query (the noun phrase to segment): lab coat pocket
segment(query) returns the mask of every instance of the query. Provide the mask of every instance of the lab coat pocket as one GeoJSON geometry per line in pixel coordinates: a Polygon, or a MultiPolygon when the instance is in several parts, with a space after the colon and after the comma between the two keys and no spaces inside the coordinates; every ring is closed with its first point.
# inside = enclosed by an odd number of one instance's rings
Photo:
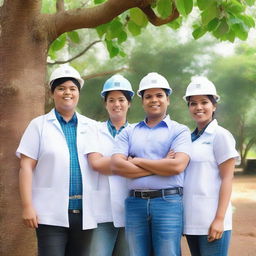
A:
{"type": "Polygon", "coordinates": [[[92,198],[93,212],[96,217],[98,217],[111,214],[111,210],[110,197],[109,191],[98,190],[94,190],[92,193],[92,198]]]}
{"type": "Polygon", "coordinates": [[[50,215],[53,213],[54,209],[54,200],[53,189],[49,188],[33,188],[32,190],[33,204],[37,213],[37,214],[44,215],[50,215]]]}
{"type": "Polygon", "coordinates": [[[199,228],[209,228],[209,227],[213,220],[215,216],[217,208],[218,202],[218,197],[212,196],[208,196],[194,195],[192,199],[192,209],[191,213],[193,226],[195,226],[199,228]]]}

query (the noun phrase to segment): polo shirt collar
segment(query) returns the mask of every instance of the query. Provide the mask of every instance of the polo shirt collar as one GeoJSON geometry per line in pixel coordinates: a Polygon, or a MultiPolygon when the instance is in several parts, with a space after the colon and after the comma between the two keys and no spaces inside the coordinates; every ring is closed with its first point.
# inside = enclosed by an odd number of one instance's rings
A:
{"type": "MultiPolygon", "coordinates": [[[[169,115],[166,115],[165,118],[160,121],[155,127],[160,125],[161,126],[166,125],[169,129],[171,126],[171,120],[169,115]]],[[[138,124],[143,125],[144,125],[148,126],[146,120],[147,122],[146,117],[144,120],[138,123],[138,124]]]]}

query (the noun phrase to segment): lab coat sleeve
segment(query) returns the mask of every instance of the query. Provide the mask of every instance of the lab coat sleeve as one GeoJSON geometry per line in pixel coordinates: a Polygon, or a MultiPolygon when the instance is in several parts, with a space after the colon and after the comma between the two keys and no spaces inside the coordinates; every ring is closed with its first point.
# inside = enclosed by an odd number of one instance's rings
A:
{"type": "Polygon", "coordinates": [[[25,155],[35,160],[38,160],[40,148],[41,133],[42,129],[43,121],[42,119],[45,117],[41,117],[34,119],[30,122],[23,135],[17,150],[16,151],[16,156],[20,158],[21,154],[25,155]]]}
{"type": "Polygon", "coordinates": [[[97,124],[91,124],[87,129],[86,135],[84,139],[85,140],[84,143],[85,143],[84,152],[83,152],[85,155],[91,153],[95,152],[100,153],[101,153],[100,141],[99,132],[99,128],[97,124]]]}
{"type": "Polygon", "coordinates": [[[220,126],[218,130],[217,128],[216,134],[213,141],[213,149],[216,161],[217,161],[218,165],[222,163],[231,158],[238,158],[239,156],[238,152],[236,150],[235,145],[236,143],[234,138],[232,134],[227,130],[221,127],[220,126]]]}

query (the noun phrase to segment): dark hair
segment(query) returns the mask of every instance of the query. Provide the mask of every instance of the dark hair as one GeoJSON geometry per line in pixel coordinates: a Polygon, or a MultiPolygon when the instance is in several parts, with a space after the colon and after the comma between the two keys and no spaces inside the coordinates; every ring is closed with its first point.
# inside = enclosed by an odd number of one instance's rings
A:
{"type": "MultiPolygon", "coordinates": [[[[169,90],[168,89],[160,88],[158,89],[162,89],[165,93],[168,98],[169,95],[169,90]]],[[[142,90],[140,93],[141,97],[143,98],[145,91],[146,90],[142,90]]]]}
{"type": "Polygon", "coordinates": [[[52,84],[51,87],[51,92],[53,93],[55,89],[55,88],[61,84],[65,83],[67,81],[71,81],[75,84],[73,85],[76,85],[76,87],[77,85],[79,92],[81,87],[79,82],[75,78],[69,77],[64,77],[56,79],[55,79],[52,84]]]}
{"type": "MultiPolygon", "coordinates": [[[[206,95],[214,106],[215,105],[217,104],[216,98],[212,95],[206,95]]],[[[188,107],[189,105],[189,104],[191,96],[187,96],[189,97],[186,97],[187,103],[188,101],[188,107]]]]}
{"type": "MultiPolygon", "coordinates": [[[[132,99],[131,95],[129,91],[121,90],[117,90],[119,91],[124,95],[128,102],[131,102],[132,100],[132,99]]],[[[108,91],[105,93],[104,100],[106,103],[108,96],[111,91],[108,91]]]]}

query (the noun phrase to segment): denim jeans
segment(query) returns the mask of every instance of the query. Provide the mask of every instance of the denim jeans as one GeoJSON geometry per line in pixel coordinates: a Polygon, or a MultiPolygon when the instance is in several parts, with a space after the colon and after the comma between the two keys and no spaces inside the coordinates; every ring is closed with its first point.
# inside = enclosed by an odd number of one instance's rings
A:
{"type": "Polygon", "coordinates": [[[126,232],[130,253],[131,256],[148,256],[153,254],[159,256],[181,256],[181,250],[180,243],[183,226],[183,216],[182,195],[176,194],[150,199],[145,199],[133,197],[128,197],[125,202],[126,220],[126,232]]]}
{"type": "Polygon", "coordinates": [[[231,231],[230,230],[224,232],[221,239],[215,240],[212,242],[208,242],[207,239],[207,235],[186,235],[186,236],[190,250],[192,256],[227,256],[228,252],[229,244],[231,236],[231,231]]]}
{"type": "Polygon", "coordinates": [[[125,233],[124,228],[118,228],[114,227],[113,222],[108,222],[106,223],[100,223],[97,228],[93,230],[93,232],[90,250],[90,256],[129,256],[128,245],[125,238],[125,233]]]}
{"type": "Polygon", "coordinates": [[[75,214],[69,213],[69,220],[70,226],[69,228],[57,226],[45,225],[39,224],[39,226],[36,230],[37,237],[38,243],[38,255],[41,256],[84,256],[88,255],[88,252],[91,239],[92,230],[82,230],[82,214],[75,214]]]}

